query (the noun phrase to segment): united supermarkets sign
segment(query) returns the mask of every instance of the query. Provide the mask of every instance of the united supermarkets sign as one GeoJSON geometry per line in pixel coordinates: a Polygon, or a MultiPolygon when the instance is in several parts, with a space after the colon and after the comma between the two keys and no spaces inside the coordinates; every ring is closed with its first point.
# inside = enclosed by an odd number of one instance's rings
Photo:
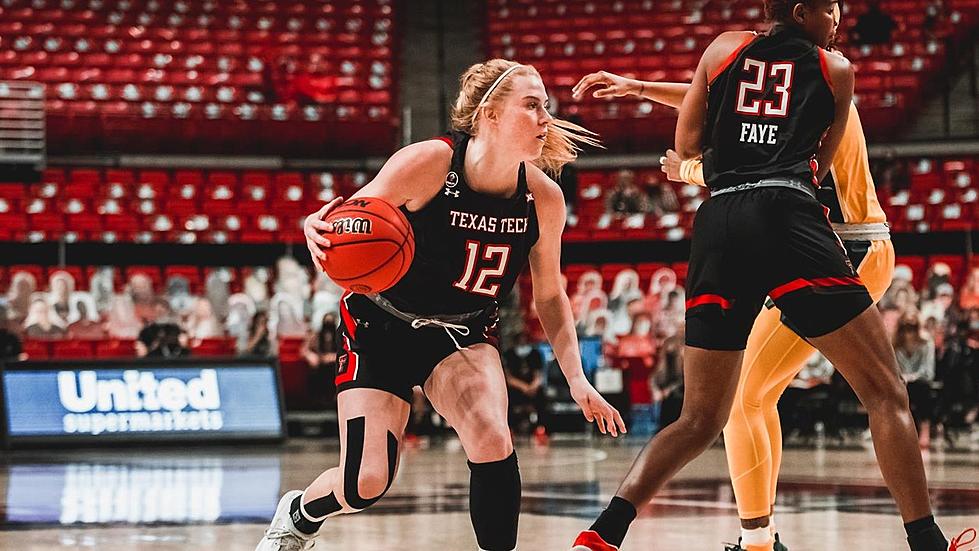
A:
{"type": "Polygon", "coordinates": [[[101,440],[122,439],[128,441],[167,439],[203,440],[227,438],[280,438],[284,432],[277,373],[274,364],[263,362],[181,363],[158,362],[70,363],[39,362],[7,365],[2,371],[3,417],[7,440],[11,443],[33,440],[101,440]]]}
{"type": "Polygon", "coordinates": [[[58,392],[61,405],[68,411],[63,417],[64,432],[97,435],[107,432],[215,431],[222,430],[223,424],[219,384],[215,369],[202,369],[197,376],[185,381],[174,376],[159,380],[153,371],[126,370],[118,377],[100,379],[97,371],[61,371],[57,373],[58,392]]]}

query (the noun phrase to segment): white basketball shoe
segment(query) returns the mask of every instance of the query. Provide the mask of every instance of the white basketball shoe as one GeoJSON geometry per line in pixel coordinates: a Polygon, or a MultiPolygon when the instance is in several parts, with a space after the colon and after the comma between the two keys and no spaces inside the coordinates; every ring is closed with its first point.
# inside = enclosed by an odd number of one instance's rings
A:
{"type": "Polygon", "coordinates": [[[314,536],[301,533],[296,527],[290,517],[290,510],[291,504],[296,497],[302,495],[302,490],[293,490],[286,493],[278,503],[274,516],[269,527],[265,532],[255,551],[305,551],[312,548],[314,536]]]}

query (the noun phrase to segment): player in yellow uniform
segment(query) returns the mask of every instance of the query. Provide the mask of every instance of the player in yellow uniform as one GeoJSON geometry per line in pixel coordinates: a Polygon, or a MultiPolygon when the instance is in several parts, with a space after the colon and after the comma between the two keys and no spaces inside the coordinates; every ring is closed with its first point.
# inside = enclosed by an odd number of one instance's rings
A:
{"type": "MultiPolygon", "coordinates": [[[[816,349],[792,329],[792,325],[770,301],[755,321],[747,343],[736,397],[724,434],[729,467],[742,526],[741,542],[725,551],[781,551],[787,549],[777,540],[772,515],[782,451],[782,438],[777,407],[778,399],[816,349]]],[[[864,284],[875,302],[880,299],[890,284],[894,269],[895,257],[884,212],[879,203],[870,170],[865,137],[856,107],[852,105],[842,141],[834,157],[830,173],[821,184],[819,195],[834,228],[864,284]]],[[[594,86],[601,87],[592,94],[596,97],[640,96],[672,107],[679,107],[689,85],[685,83],[644,82],[601,71],[585,76],[573,89],[577,98],[594,86]]],[[[668,151],[661,164],[671,180],[704,185],[702,163],[698,160],[681,161],[674,151],[668,151]]]]}

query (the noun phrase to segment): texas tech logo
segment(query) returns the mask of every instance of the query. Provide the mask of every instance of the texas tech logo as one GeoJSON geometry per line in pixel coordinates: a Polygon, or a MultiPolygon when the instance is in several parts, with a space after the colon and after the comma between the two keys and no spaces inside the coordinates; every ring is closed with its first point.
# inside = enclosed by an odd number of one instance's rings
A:
{"type": "Polygon", "coordinates": [[[366,218],[348,217],[334,219],[332,222],[335,233],[339,235],[348,234],[372,234],[372,221],[366,218]]]}
{"type": "Polygon", "coordinates": [[[456,188],[459,182],[458,174],[451,170],[447,175],[444,184],[445,187],[444,192],[445,196],[459,197],[460,193],[456,188]]]}

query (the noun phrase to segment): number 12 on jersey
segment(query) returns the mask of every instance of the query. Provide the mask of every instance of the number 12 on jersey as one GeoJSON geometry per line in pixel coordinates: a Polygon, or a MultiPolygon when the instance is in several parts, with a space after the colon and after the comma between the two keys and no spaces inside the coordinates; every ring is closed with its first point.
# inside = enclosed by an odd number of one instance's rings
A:
{"type": "Polygon", "coordinates": [[[509,259],[511,249],[510,245],[488,244],[482,244],[478,241],[466,240],[466,266],[460,278],[452,284],[463,291],[496,298],[500,288],[500,283],[489,283],[487,279],[500,277],[505,273],[509,259]]]}

